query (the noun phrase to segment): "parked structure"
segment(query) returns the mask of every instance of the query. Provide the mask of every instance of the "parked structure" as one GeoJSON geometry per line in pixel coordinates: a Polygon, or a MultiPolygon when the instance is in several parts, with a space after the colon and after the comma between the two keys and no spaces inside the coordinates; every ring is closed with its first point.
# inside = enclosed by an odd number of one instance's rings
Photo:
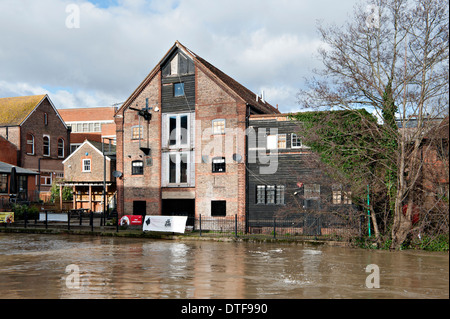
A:
{"type": "Polygon", "coordinates": [[[0,135],[5,139],[14,145],[17,149],[17,166],[37,172],[39,177],[35,180],[36,190],[36,195],[28,200],[47,199],[50,195],[50,190],[53,180],[63,177],[63,167],[62,162],[69,153],[70,136],[68,128],[63,121],[48,95],[29,96],[0,98],[0,135]]]}
{"type": "Polygon", "coordinates": [[[65,181],[59,184],[60,188],[68,186],[73,188],[73,209],[85,209],[96,212],[103,212],[105,199],[108,206],[114,209],[115,205],[115,193],[116,191],[115,178],[113,174],[116,165],[115,146],[110,144],[104,144],[94,141],[85,140],[74,152],[63,161],[65,181]],[[106,198],[102,191],[105,189],[106,198]]]}

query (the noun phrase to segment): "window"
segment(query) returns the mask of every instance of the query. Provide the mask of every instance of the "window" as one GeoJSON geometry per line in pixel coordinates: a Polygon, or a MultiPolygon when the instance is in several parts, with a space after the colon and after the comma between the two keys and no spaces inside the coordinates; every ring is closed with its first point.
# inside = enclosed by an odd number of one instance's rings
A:
{"type": "Polygon", "coordinates": [[[276,188],[276,204],[283,205],[285,204],[285,186],[283,185],[277,185],[276,188]]]}
{"type": "Polygon", "coordinates": [[[45,135],[44,134],[43,141],[43,155],[46,156],[50,156],[50,137],[45,135]]]}
{"type": "Polygon", "coordinates": [[[257,185],[256,192],[256,204],[265,204],[265,185],[257,185]]]}
{"type": "Polygon", "coordinates": [[[169,146],[172,146],[176,148],[181,146],[188,145],[189,141],[189,134],[188,136],[189,128],[189,114],[178,114],[176,115],[170,115],[168,123],[169,135],[169,146]]]}
{"type": "Polygon", "coordinates": [[[143,173],[143,161],[139,160],[135,161],[132,161],[132,175],[142,175],[143,173]]]}
{"type": "Polygon", "coordinates": [[[44,113],[44,125],[47,126],[48,124],[48,114],[46,113],[44,113]]]}
{"type": "Polygon", "coordinates": [[[273,185],[267,185],[266,190],[266,204],[275,204],[275,186],[273,185]]]}
{"type": "Polygon", "coordinates": [[[270,204],[285,205],[285,185],[257,185],[256,190],[256,204],[270,204]]]}
{"type": "Polygon", "coordinates": [[[291,148],[299,148],[302,146],[301,139],[296,135],[298,134],[292,133],[291,136],[291,148]]]}
{"type": "Polygon", "coordinates": [[[223,157],[217,157],[212,159],[212,172],[215,173],[220,172],[224,172],[226,171],[226,167],[225,158],[223,157]]]}
{"type": "Polygon", "coordinates": [[[34,145],[35,147],[34,140],[34,136],[30,133],[27,134],[27,138],[26,153],[29,155],[34,155],[34,145]]]}
{"type": "Polygon", "coordinates": [[[215,217],[226,216],[226,201],[222,200],[212,200],[211,203],[211,216],[215,217]]]}
{"type": "Polygon", "coordinates": [[[304,187],[304,195],[305,199],[316,199],[320,197],[320,184],[305,184],[304,187]]]}
{"type": "Polygon", "coordinates": [[[179,153],[173,153],[169,154],[169,184],[184,184],[188,183],[188,171],[189,161],[188,152],[183,152],[179,153]]]}
{"type": "Polygon", "coordinates": [[[174,97],[178,97],[183,96],[185,95],[184,90],[184,83],[175,83],[174,86],[174,97]]]}
{"type": "Polygon", "coordinates": [[[141,139],[143,136],[143,127],[138,125],[139,126],[133,126],[132,129],[132,139],[141,139]]]}
{"type": "Polygon", "coordinates": [[[48,186],[52,185],[52,173],[48,173],[42,172],[41,171],[40,176],[41,185],[45,185],[48,186]]]}
{"type": "Polygon", "coordinates": [[[268,135],[267,138],[267,149],[271,150],[272,149],[285,149],[286,147],[286,134],[274,134],[272,135],[268,135]]]}
{"type": "Polygon", "coordinates": [[[0,193],[8,193],[8,175],[6,174],[0,174],[0,193]]]}
{"type": "Polygon", "coordinates": [[[78,144],[78,143],[76,144],[70,144],[70,150],[72,154],[81,144],[78,144]]]}
{"type": "Polygon", "coordinates": [[[82,171],[85,172],[90,172],[91,170],[91,159],[83,159],[82,162],[82,171]]]}
{"type": "Polygon", "coordinates": [[[64,139],[60,138],[58,140],[58,157],[63,158],[64,156],[64,139]]]}
{"type": "Polygon", "coordinates": [[[332,192],[332,203],[336,205],[341,204],[341,192],[340,190],[336,190],[332,192]]]}
{"type": "Polygon", "coordinates": [[[278,149],[285,149],[286,147],[286,134],[279,134],[278,137],[278,141],[277,143],[278,149]]]}
{"type": "Polygon", "coordinates": [[[212,133],[215,134],[224,134],[225,132],[225,119],[217,119],[212,121],[212,133]]]}
{"type": "Polygon", "coordinates": [[[352,192],[344,192],[343,195],[343,204],[346,205],[350,205],[352,204],[351,193],[352,192]]]}
{"type": "Polygon", "coordinates": [[[268,135],[267,138],[267,149],[277,149],[277,135],[268,135]]]}

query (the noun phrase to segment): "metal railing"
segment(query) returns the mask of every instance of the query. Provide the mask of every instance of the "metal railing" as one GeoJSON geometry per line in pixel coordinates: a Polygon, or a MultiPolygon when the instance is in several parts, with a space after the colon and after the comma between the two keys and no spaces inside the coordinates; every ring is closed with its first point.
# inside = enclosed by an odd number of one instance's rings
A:
{"type": "MultiPolygon", "coordinates": [[[[352,222],[330,215],[323,214],[319,215],[311,214],[305,214],[292,218],[275,217],[267,219],[247,219],[240,218],[236,215],[223,217],[200,216],[196,217],[191,216],[187,218],[185,236],[245,238],[250,239],[281,239],[285,240],[326,239],[344,240],[349,238],[362,236],[364,221],[352,222]]],[[[98,230],[116,232],[125,230],[130,231],[142,231],[142,227],[136,226],[131,227],[119,226],[118,222],[107,222],[102,213],[95,213],[91,211],[79,210],[72,210],[56,214],[50,211],[41,212],[32,216],[25,215],[11,224],[4,223],[2,227],[51,228],[74,230],[80,229],[93,231],[98,230]]]]}

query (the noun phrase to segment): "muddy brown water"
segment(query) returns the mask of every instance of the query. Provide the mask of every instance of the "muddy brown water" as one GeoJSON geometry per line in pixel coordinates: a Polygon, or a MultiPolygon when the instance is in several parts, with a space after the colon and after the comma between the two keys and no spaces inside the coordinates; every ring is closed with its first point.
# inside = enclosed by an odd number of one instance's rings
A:
{"type": "Polygon", "coordinates": [[[37,298],[54,299],[77,298],[256,298],[280,299],[329,298],[361,298],[366,299],[389,298],[449,298],[449,253],[414,251],[391,252],[337,247],[296,244],[198,241],[172,241],[131,238],[117,238],[68,235],[12,234],[0,233],[0,298],[37,298]],[[376,265],[379,270],[379,288],[368,288],[365,280],[376,272],[366,272],[367,265],[376,265]]]}

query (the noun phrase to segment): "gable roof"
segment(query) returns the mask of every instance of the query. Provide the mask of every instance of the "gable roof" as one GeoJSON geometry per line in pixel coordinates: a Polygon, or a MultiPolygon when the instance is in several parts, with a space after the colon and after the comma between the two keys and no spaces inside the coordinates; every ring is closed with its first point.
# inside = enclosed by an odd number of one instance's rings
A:
{"type": "MultiPolygon", "coordinates": [[[[80,146],[65,159],[62,163],[63,165],[67,161],[75,154],[85,145],[87,145],[93,149],[102,156],[103,156],[102,149],[102,144],[104,144],[100,142],[90,141],[86,139],[80,146]]],[[[116,148],[115,150],[115,145],[111,145],[111,153],[110,153],[106,151],[109,145],[105,143],[104,142],[105,148],[105,156],[107,160],[111,160],[111,159],[115,160],[115,154],[116,148]]]]}
{"type": "Polygon", "coordinates": [[[0,125],[11,126],[21,125],[28,116],[42,101],[47,95],[35,95],[33,96],[26,96],[12,97],[0,98],[0,125]]]}
{"type": "Polygon", "coordinates": [[[160,70],[165,61],[171,56],[174,51],[178,49],[191,58],[197,66],[202,67],[202,69],[215,77],[215,79],[221,82],[252,108],[256,113],[280,113],[277,109],[268,103],[261,100],[257,95],[211,64],[181,44],[180,42],[176,41],[174,45],[169,50],[155,67],[141,83],[130,96],[117,111],[116,115],[124,109],[131,105],[134,100],[142,91],[152,79],[160,70]]]}
{"type": "Polygon", "coordinates": [[[18,126],[22,125],[39,105],[46,99],[47,99],[49,103],[55,112],[57,116],[61,121],[66,128],[68,127],[63,120],[47,94],[42,95],[24,96],[0,98],[0,126],[18,126]]]}

